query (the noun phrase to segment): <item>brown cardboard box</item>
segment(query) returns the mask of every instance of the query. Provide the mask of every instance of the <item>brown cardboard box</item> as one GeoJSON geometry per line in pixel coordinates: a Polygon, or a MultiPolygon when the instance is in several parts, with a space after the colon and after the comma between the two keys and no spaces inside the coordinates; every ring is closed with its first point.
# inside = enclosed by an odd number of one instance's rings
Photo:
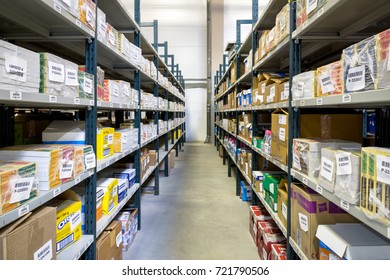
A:
{"type": "Polygon", "coordinates": [[[155,166],[157,163],[157,154],[156,150],[150,150],[149,152],[150,162],[150,166],[155,166]]]}
{"type": "Polygon", "coordinates": [[[284,164],[287,164],[287,158],[288,152],[287,154],[288,140],[288,119],[289,117],[288,112],[282,109],[278,109],[272,113],[271,122],[272,139],[271,152],[271,156],[275,158],[284,164]]]}
{"type": "Polygon", "coordinates": [[[169,152],[169,168],[172,169],[175,167],[175,163],[176,151],[177,150],[173,149],[169,152]]]}
{"type": "Polygon", "coordinates": [[[292,184],[293,196],[291,200],[291,236],[298,245],[309,259],[319,260],[319,242],[316,236],[315,237],[318,225],[323,224],[350,223],[357,222],[353,217],[328,200],[311,189],[302,185],[292,184]]]}
{"type": "Polygon", "coordinates": [[[42,207],[29,213],[11,224],[0,230],[0,260],[36,260],[40,259],[47,260],[56,259],[56,207],[42,207]]]}
{"type": "Polygon", "coordinates": [[[252,156],[253,156],[251,152],[249,152],[248,155],[248,170],[246,170],[246,174],[251,178],[252,174],[252,156]]]}
{"type": "Polygon", "coordinates": [[[270,30],[264,30],[262,33],[261,37],[259,39],[258,57],[258,61],[255,62],[257,62],[261,60],[267,53],[266,48],[266,42],[269,31],[270,30]]]}
{"type": "Polygon", "coordinates": [[[96,254],[97,260],[122,260],[122,222],[114,220],[110,224],[102,233],[99,237],[96,242],[96,254]]]}
{"type": "Polygon", "coordinates": [[[255,206],[250,206],[249,209],[249,230],[255,244],[258,246],[258,240],[257,236],[258,232],[257,222],[260,221],[268,221],[272,220],[272,218],[268,212],[265,207],[255,206]]]}
{"type": "Polygon", "coordinates": [[[289,99],[289,84],[290,82],[288,81],[286,81],[282,83],[281,87],[281,91],[279,97],[279,102],[286,101],[290,100],[289,99]]]}
{"type": "Polygon", "coordinates": [[[288,203],[288,190],[287,192],[288,187],[286,183],[284,181],[282,184],[282,181],[278,188],[278,217],[286,229],[287,227],[287,221],[288,203]]]}

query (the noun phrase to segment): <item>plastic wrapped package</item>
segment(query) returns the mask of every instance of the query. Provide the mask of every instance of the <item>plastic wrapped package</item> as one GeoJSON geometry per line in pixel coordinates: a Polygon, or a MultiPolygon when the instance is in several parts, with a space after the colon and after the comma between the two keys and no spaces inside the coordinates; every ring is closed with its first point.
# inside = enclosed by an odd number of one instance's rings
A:
{"type": "Polygon", "coordinates": [[[360,207],[371,219],[379,220],[389,226],[390,226],[390,155],[390,149],[375,147],[366,147],[362,149],[361,162],[361,173],[360,196],[360,207]]]}
{"type": "Polygon", "coordinates": [[[266,53],[268,53],[272,51],[276,46],[277,42],[277,36],[276,31],[277,33],[276,27],[273,27],[268,33],[266,39],[266,44],[265,42],[266,49],[266,53]]]}
{"type": "Polygon", "coordinates": [[[117,30],[108,23],[107,22],[106,27],[107,45],[112,48],[116,50],[120,50],[119,45],[119,34],[117,30]]]}
{"type": "Polygon", "coordinates": [[[293,77],[292,92],[292,96],[293,100],[298,100],[312,98],[316,96],[316,71],[307,71],[309,72],[304,72],[293,77]]]}
{"type": "Polygon", "coordinates": [[[336,154],[336,180],[334,190],[335,195],[341,199],[351,204],[358,204],[359,200],[360,192],[360,181],[361,159],[361,155],[360,151],[356,152],[338,150],[336,154]]]}
{"type": "Polygon", "coordinates": [[[49,53],[40,53],[40,92],[45,94],[52,95],[63,96],[72,98],[79,97],[78,88],[79,84],[78,77],[78,65],[76,64],[49,53]]]}
{"type": "Polygon", "coordinates": [[[93,30],[95,30],[96,20],[96,4],[91,0],[78,0],[79,8],[79,17],[81,21],[93,30]]]}
{"type": "Polygon", "coordinates": [[[130,104],[131,100],[131,95],[130,97],[131,91],[131,86],[129,82],[121,81],[119,81],[120,85],[120,91],[121,103],[126,105],[130,104]]]}
{"type": "Polygon", "coordinates": [[[377,88],[380,89],[390,88],[390,28],[385,31],[380,33],[376,37],[376,43],[377,65],[377,77],[378,81],[377,88]]]}
{"type": "Polygon", "coordinates": [[[109,102],[110,100],[109,95],[105,95],[104,88],[104,79],[105,73],[103,69],[101,69],[98,65],[97,70],[97,96],[98,100],[103,101],[109,102]]]}
{"type": "Polygon", "coordinates": [[[131,54],[130,49],[131,48],[129,40],[123,35],[125,34],[120,34],[119,37],[119,49],[120,51],[125,57],[130,58],[131,54]]]}
{"type": "Polygon", "coordinates": [[[19,92],[39,92],[40,72],[40,57],[39,53],[36,53],[1,40],[0,41],[0,85],[3,90],[7,90],[19,92]]]}
{"type": "Polygon", "coordinates": [[[107,44],[108,40],[106,30],[107,28],[106,15],[102,10],[98,8],[97,15],[97,36],[98,40],[104,44],[107,44]]]}
{"type": "Polygon", "coordinates": [[[96,166],[96,158],[93,149],[94,148],[90,145],[74,145],[74,177],[75,177],[87,170],[92,169],[96,166]]]}
{"type": "Polygon", "coordinates": [[[133,131],[130,129],[121,129],[119,130],[115,130],[114,135],[114,153],[121,153],[128,149],[129,149],[129,142],[133,137],[133,131]]]}
{"type": "Polygon", "coordinates": [[[83,71],[78,71],[78,76],[79,88],[78,86],[79,93],[79,97],[81,98],[93,100],[94,98],[95,93],[94,92],[94,76],[91,74],[87,73],[83,71]]]}
{"type": "Polygon", "coordinates": [[[306,11],[307,15],[309,18],[311,17],[320,9],[326,4],[328,0],[306,0],[306,11]]]}
{"type": "Polygon", "coordinates": [[[61,6],[64,9],[74,16],[75,18],[79,18],[80,13],[79,12],[79,1],[77,0],[66,0],[68,1],[60,0],[54,0],[54,3],[61,6]]]}
{"type": "Polygon", "coordinates": [[[38,172],[36,163],[32,162],[14,161],[5,161],[1,160],[0,163],[0,215],[4,214],[22,205],[38,195],[38,187],[39,181],[37,172],[38,172]]]}
{"type": "Polygon", "coordinates": [[[366,39],[343,50],[343,55],[342,55],[344,74],[343,76],[344,80],[344,93],[350,93],[363,91],[372,90],[376,89],[377,70],[376,53],[376,49],[375,36],[366,39]]]}
{"type": "Polygon", "coordinates": [[[342,93],[343,78],[342,77],[342,68],[341,61],[336,61],[336,62],[317,68],[317,85],[316,96],[319,97],[338,94],[342,93]]]}
{"type": "Polygon", "coordinates": [[[306,10],[306,5],[307,0],[297,0],[296,14],[296,26],[297,28],[305,22],[307,21],[308,17],[306,10]]]}
{"type": "Polygon", "coordinates": [[[276,17],[276,37],[277,44],[283,40],[289,35],[290,31],[290,4],[286,4],[278,14],[276,17]]]}
{"type": "Polygon", "coordinates": [[[293,168],[296,170],[313,178],[317,178],[321,168],[321,149],[326,148],[351,149],[360,149],[361,145],[357,143],[334,139],[317,139],[295,138],[293,141],[293,168]]]}
{"type": "MultiPolygon", "coordinates": [[[[132,63],[140,68],[141,68],[142,64],[142,52],[141,48],[138,47],[131,43],[130,44],[130,60],[132,63]]],[[[160,78],[161,74],[161,72],[159,76],[160,78]]]]}
{"type": "Polygon", "coordinates": [[[103,95],[107,96],[107,94],[110,98],[110,102],[121,104],[121,86],[120,81],[114,80],[106,80],[108,79],[104,80],[104,90],[105,94],[103,95]]]}

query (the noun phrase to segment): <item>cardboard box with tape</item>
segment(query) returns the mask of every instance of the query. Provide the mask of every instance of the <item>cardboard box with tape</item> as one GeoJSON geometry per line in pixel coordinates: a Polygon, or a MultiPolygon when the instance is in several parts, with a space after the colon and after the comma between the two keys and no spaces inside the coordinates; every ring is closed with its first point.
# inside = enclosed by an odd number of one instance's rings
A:
{"type": "Polygon", "coordinates": [[[122,260],[122,223],[119,221],[113,220],[102,233],[99,237],[96,242],[96,254],[97,260],[122,260]]]}

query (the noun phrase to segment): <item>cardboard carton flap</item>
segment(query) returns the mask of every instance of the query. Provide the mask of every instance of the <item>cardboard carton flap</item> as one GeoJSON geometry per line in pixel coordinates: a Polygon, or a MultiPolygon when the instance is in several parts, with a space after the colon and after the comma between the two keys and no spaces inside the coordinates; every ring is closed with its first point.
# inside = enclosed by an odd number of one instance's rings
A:
{"type": "Polygon", "coordinates": [[[8,226],[7,227],[0,230],[0,237],[6,236],[10,233],[14,231],[16,229],[28,219],[32,214],[32,212],[30,212],[28,213],[14,222],[12,223],[8,226]]]}

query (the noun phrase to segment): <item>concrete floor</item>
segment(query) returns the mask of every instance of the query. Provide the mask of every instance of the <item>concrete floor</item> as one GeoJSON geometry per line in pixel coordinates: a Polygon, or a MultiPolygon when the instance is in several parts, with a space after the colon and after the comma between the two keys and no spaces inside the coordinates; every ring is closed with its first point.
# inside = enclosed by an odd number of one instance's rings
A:
{"type": "Polygon", "coordinates": [[[235,176],[230,178],[227,175],[227,165],[223,165],[214,145],[199,143],[186,143],[176,160],[176,164],[169,177],[160,177],[160,195],[144,194],[141,201],[142,213],[142,230],[137,235],[128,252],[123,252],[123,259],[158,260],[259,260],[256,247],[251,238],[248,227],[249,219],[248,204],[240,200],[235,194],[235,176]]]}

